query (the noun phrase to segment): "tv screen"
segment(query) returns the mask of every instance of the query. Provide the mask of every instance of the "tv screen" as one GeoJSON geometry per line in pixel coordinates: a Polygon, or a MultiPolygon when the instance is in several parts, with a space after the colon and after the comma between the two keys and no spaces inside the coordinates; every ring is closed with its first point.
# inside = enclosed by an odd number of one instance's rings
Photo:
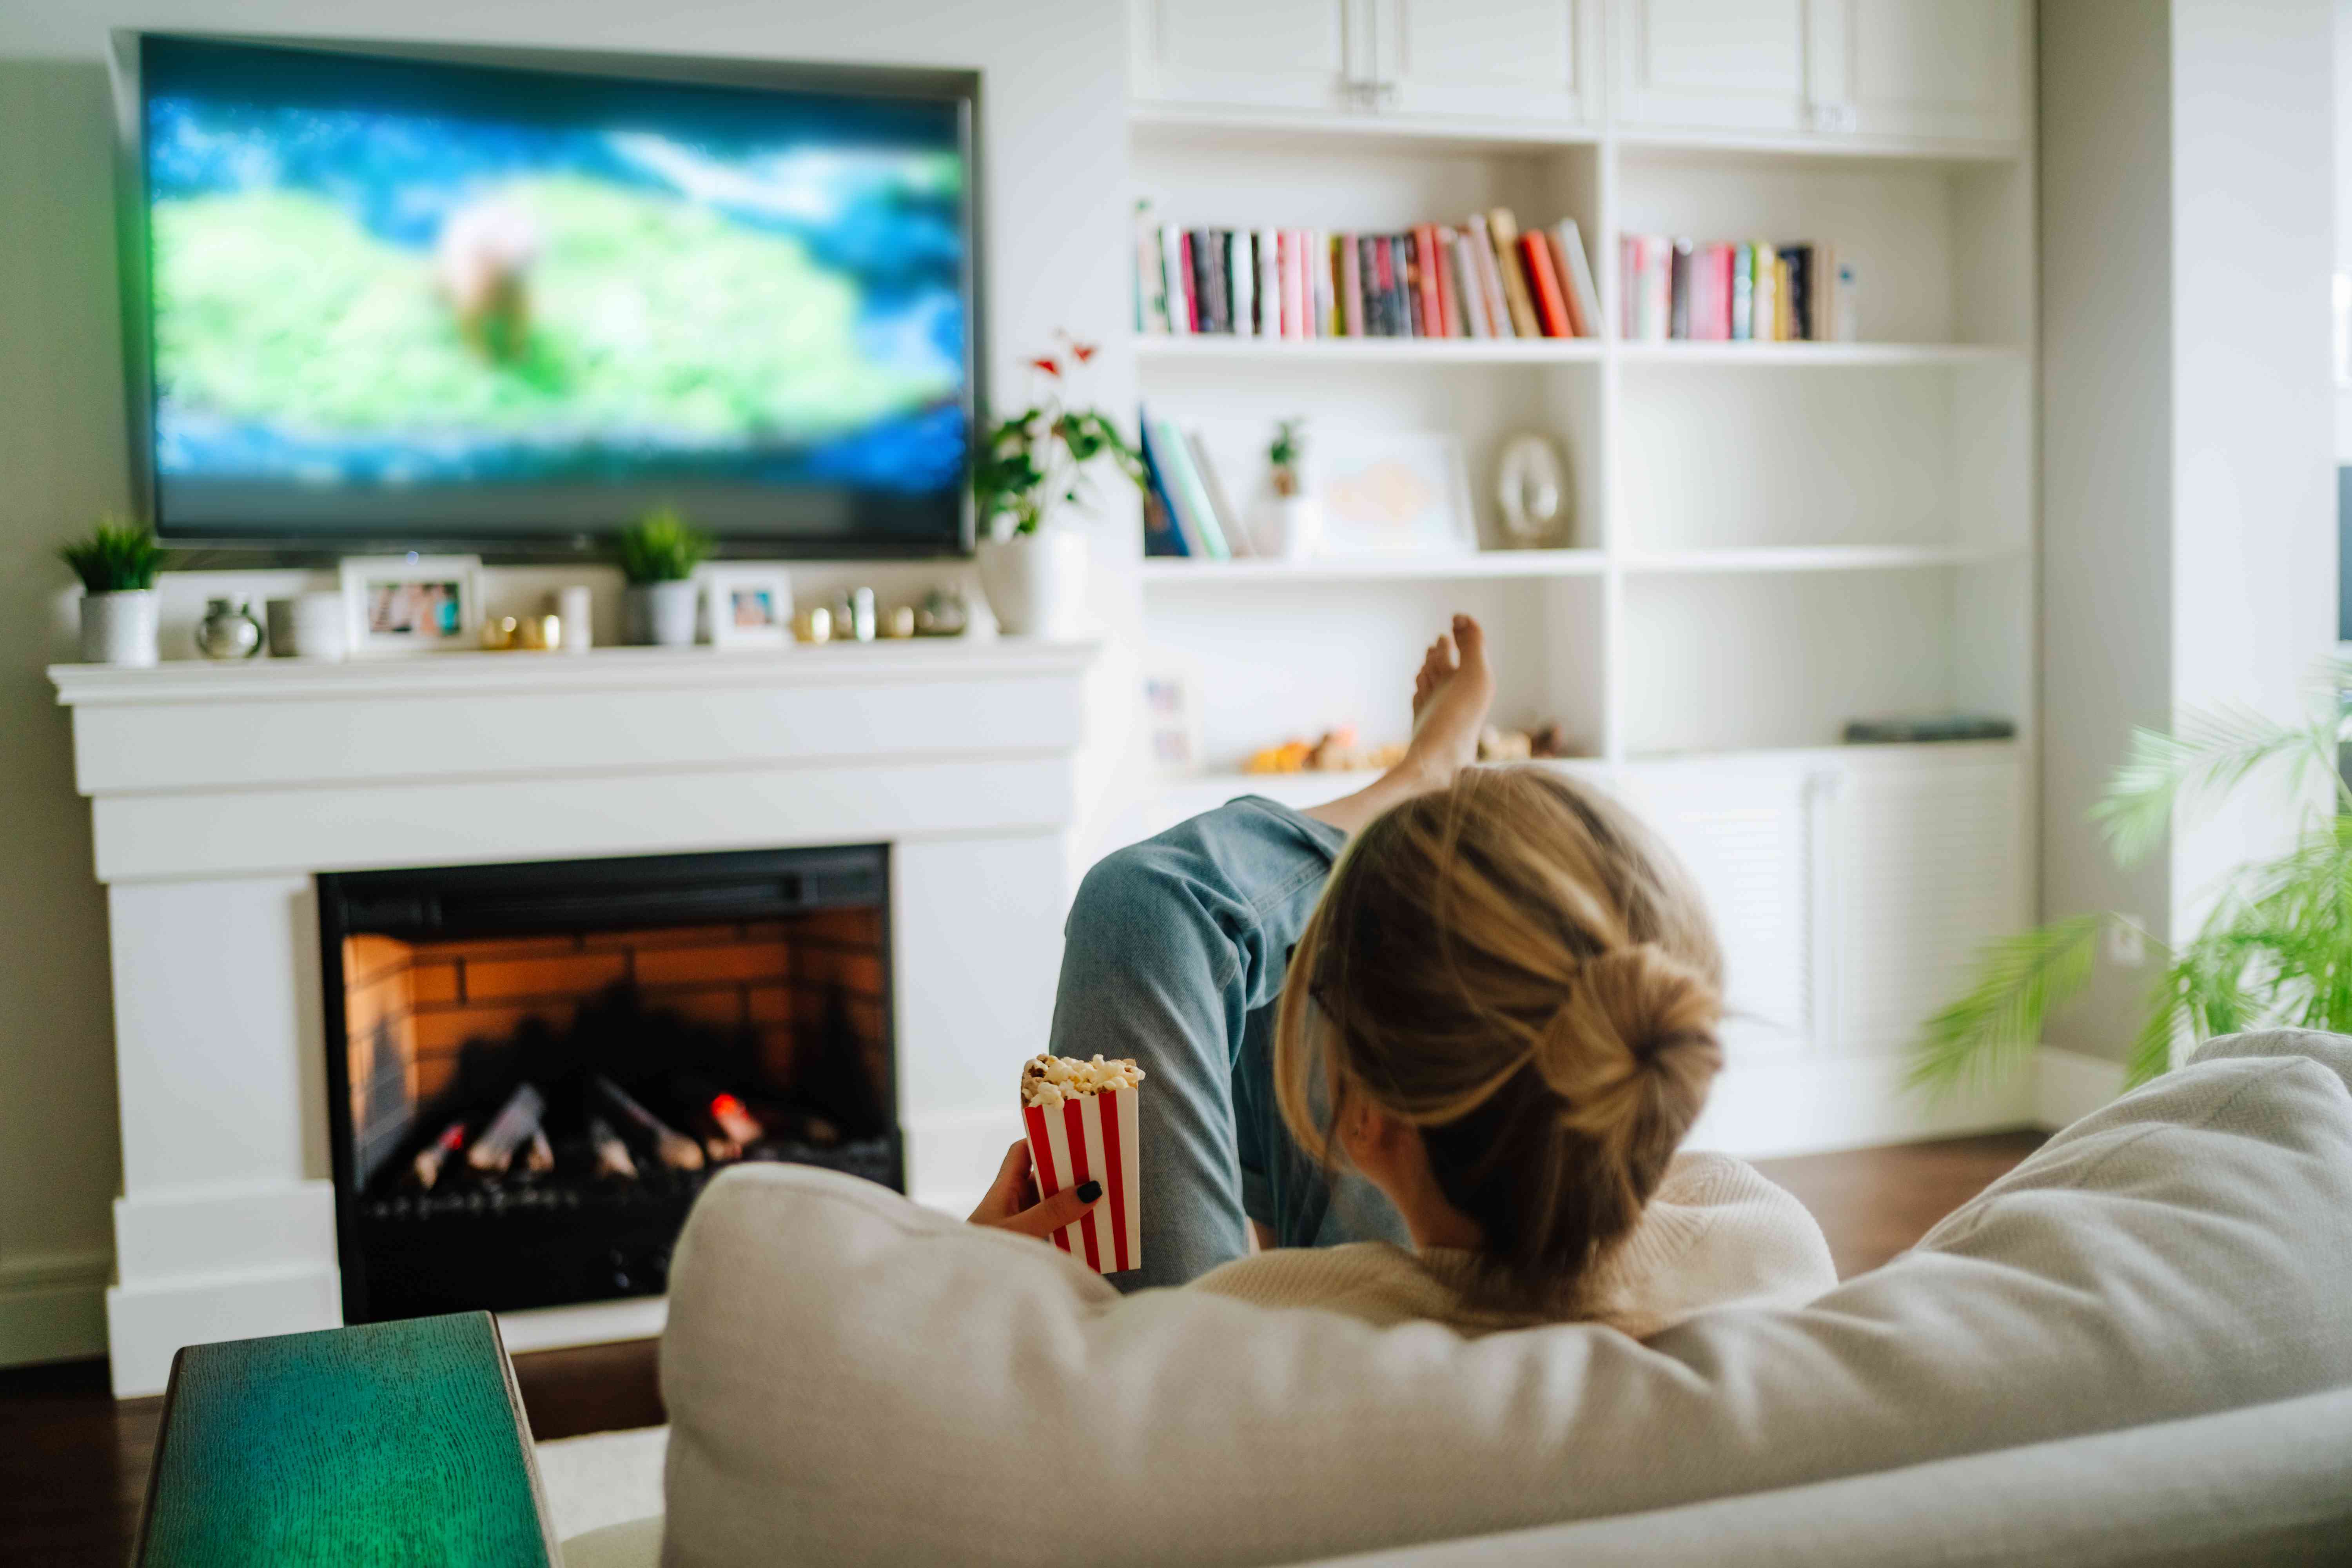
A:
{"type": "Polygon", "coordinates": [[[605,532],[654,505],[674,505],[711,531],[810,553],[951,552],[967,544],[961,482],[972,416],[971,95],[968,83],[847,91],[835,71],[807,88],[145,35],[134,41],[142,293],[131,327],[153,519],[165,538],[529,541],[605,532]]]}

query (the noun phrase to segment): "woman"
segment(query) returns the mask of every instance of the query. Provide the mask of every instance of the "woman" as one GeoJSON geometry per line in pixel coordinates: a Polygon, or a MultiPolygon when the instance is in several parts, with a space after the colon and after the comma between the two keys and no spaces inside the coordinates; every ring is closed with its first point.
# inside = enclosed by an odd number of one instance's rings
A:
{"type": "MultiPolygon", "coordinates": [[[[1187,1283],[1271,1305],[1320,1305],[1381,1323],[1430,1318],[1468,1331],[1559,1319],[1603,1319],[1645,1333],[1703,1306],[1747,1297],[1804,1300],[1835,1283],[1818,1230],[1797,1203],[1735,1160],[1676,1154],[1720,1066],[1721,959],[1701,904],[1678,865],[1617,806],[1551,769],[1469,767],[1494,686],[1481,628],[1460,616],[1430,650],[1416,684],[1414,737],[1404,762],[1365,791],[1305,813],[1244,798],[1109,857],[1088,875],[1073,909],[1051,1047],[1057,1055],[1136,1057],[1150,1076],[1139,1100],[1147,1264],[1118,1285],[1187,1283]],[[1245,1218],[1267,1252],[1246,1258],[1245,1218]]],[[[1043,1234],[1083,1212],[1096,1195],[1069,1192],[1035,1205],[1024,1146],[1015,1144],[975,1220],[1043,1234]]]]}

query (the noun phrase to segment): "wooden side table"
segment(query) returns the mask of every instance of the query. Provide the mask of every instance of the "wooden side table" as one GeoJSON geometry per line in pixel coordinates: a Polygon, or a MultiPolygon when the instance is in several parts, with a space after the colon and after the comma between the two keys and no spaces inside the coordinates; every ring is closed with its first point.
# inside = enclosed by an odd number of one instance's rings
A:
{"type": "Polygon", "coordinates": [[[134,1568],[292,1568],[332,1564],[339,1568],[554,1568],[562,1562],[541,1494],[527,1417],[493,1317],[476,1312],[189,1347],[174,1357],[133,1561],[134,1568]]]}

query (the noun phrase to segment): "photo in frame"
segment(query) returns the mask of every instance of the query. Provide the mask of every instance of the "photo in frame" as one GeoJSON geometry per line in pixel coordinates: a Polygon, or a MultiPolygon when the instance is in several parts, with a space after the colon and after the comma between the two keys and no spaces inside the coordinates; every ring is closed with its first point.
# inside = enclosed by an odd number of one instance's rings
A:
{"type": "Polygon", "coordinates": [[[778,563],[725,563],[707,565],[700,572],[706,594],[706,613],[712,645],[721,648],[780,650],[792,646],[793,609],[788,570],[778,563]]]}
{"type": "Polygon", "coordinates": [[[1144,724],[1154,770],[1163,777],[1189,777],[1203,771],[1202,718],[1197,698],[1197,686],[1192,669],[1172,658],[1162,657],[1146,663],[1142,684],[1144,724]]]}
{"type": "Polygon", "coordinates": [[[1318,554],[1328,557],[1466,554],[1479,548],[1463,443],[1451,433],[1381,431],[1333,426],[1318,426],[1313,458],[1315,489],[1323,504],[1323,531],[1318,554]]]}
{"type": "Polygon", "coordinates": [[[352,655],[373,657],[478,647],[483,611],[481,569],[478,557],[469,555],[401,556],[345,558],[338,565],[352,655]]]}

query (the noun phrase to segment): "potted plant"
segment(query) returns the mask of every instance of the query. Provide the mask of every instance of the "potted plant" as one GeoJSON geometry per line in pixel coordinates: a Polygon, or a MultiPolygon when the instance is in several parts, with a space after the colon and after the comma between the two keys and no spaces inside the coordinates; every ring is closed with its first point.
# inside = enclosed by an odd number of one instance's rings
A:
{"type": "Polygon", "coordinates": [[[1305,468],[1306,452],[1302,418],[1279,421],[1267,452],[1268,485],[1259,505],[1252,534],[1260,555],[1301,560],[1315,553],[1323,529],[1320,500],[1310,493],[1305,468]]]}
{"type": "Polygon", "coordinates": [[[2024,1063],[2041,1043],[2047,1016],[2087,984],[2103,940],[2110,931],[2161,958],[2126,1068],[2127,1084],[2144,1082],[2170,1069],[2177,1043],[2268,1026],[2352,1032],[2352,793],[2338,768],[2338,746],[2352,734],[2352,662],[2329,664],[2301,723],[2283,723],[2243,710],[2189,714],[2172,734],[2139,730],[2094,813],[2119,864],[2129,865],[2162,845],[2168,827],[2264,774],[2283,774],[2291,790],[2317,775],[2332,782],[2331,810],[2308,809],[2293,849],[2274,858],[2243,867],[2229,879],[2198,934],[2176,949],[2125,916],[2110,913],[2073,916],[1998,942],[1979,955],[1973,988],[1927,1025],[1915,1058],[1914,1081],[1937,1087],[1992,1079],[2024,1063]]]}
{"type": "Polygon", "coordinates": [[[124,521],[110,516],[99,521],[89,538],[61,547],[60,555],[81,580],[85,592],[80,613],[80,657],[84,663],[149,667],[157,661],[157,595],[152,585],[163,553],[147,524],[124,521]]]}
{"type": "Polygon", "coordinates": [[[633,640],[662,647],[687,647],[696,643],[699,590],[692,575],[711,551],[711,540],[688,523],[674,508],[656,509],[622,531],[617,542],[617,559],[626,580],[627,617],[633,640]]]}
{"type": "MultiPolygon", "coordinates": [[[[1062,508],[1087,504],[1089,469],[1106,458],[1139,489],[1145,482],[1142,460],[1101,411],[1067,405],[1062,395],[1066,382],[1064,360],[1051,353],[1029,361],[1030,370],[1044,380],[1044,395],[988,430],[974,461],[971,481],[978,532],[977,562],[983,589],[1003,632],[1061,637],[1076,630],[1083,616],[1087,540],[1081,531],[1059,525],[1062,508]]],[[[1093,358],[1097,349],[1062,334],[1074,376],[1093,358]]]]}

